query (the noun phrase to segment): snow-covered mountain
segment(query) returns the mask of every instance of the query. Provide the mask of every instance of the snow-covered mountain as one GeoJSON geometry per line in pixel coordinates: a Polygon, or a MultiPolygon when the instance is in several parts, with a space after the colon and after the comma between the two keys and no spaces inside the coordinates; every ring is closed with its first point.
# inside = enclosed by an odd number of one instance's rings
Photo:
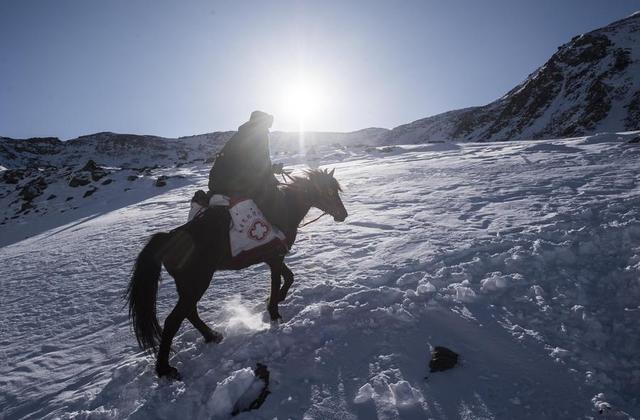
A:
{"type": "Polygon", "coordinates": [[[92,159],[101,164],[120,167],[171,166],[182,163],[204,160],[213,156],[224,141],[229,138],[232,132],[218,132],[202,135],[175,139],[152,136],[103,132],[79,137],[65,142],[55,138],[18,139],[0,138],[0,165],[10,169],[30,167],[54,167],[73,166],[85,163],[87,159],[92,159]]]}
{"type": "Polygon", "coordinates": [[[127,204],[140,188],[148,191],[147,186],[164,187],[169,181],[160,168],[178,168],[188,163],[207,162],[230,134],[220,133],[183,139],[169,139],[149,136],[127,135],[111,133],[98,133],[63,142],[56,138],[42,138],[19,140],[0,138],[0,227],[4,227],[0,246],[27,237],[43,228],[43,223],[49,227],[90,214],[96,203],[104,199],[105,195],[120,191],[120,204],[127,204]]]}
{"type": "Polygon", "coordinates": [[[440,141],[494,141],[569,137],[607,131],[640,130],[640,11],[629,17],[588,33],[574,37],[571,41],[561,46],[553,56],[522,83],[497,100],[487,105],[451,111],[397,127],[385,136],[384,142],[392,144],[404,144],[440,141]]]}
{"type": "MultiPolygon", "coordinates": [[[[54,138],[15,139],[0,137],[0,168],[13,169],[30,167],[71,166],[83,164],[88,158],[105,165],[132,168],[148,166],[172,166],[208,160],[212,160],[219,149],[235,132],[229,131],[174,138],[105,132],[88,135],[65,141],[54,138]]],[[[389,130],[381,128],[370,128],[348,133],[310,132],[302,134],[276,131],[271,134],[271,146],[275,153],[291,150],[296,151],[302,148],[305,153],[312,148],[337,145],[346,146],[379,144],[389,130]]]]}
{"type": "MultiPolygon", "coordinates": [[[[160,193],[162,189],[184,184],[191,175],[189,168],[195,165],[211,166],[216,153],[234,132],[219,132],[179,138],[169,138],[104,132],[64,141],[54,138],[12,139],[0,137],[0,226],[4,231],[0,239],[0,246],[28,237],[46,227],[52,227],[91,214],[96,203],[119,192],[117,201],[122,205],[130,204],[132,199],[139,200],[141,194],[148,196],[160,193]]],[[[372,128],[349,133],[305,133],[302,137],[297,133],[273,132],[271,142],[274,161],[290,164],[302,163],[314,167],[325,161],[342,161],[372,144],[377,144],[388,130],[372,128]]],[[[199,188],[207,187],[204,182],[199,188]]]]}

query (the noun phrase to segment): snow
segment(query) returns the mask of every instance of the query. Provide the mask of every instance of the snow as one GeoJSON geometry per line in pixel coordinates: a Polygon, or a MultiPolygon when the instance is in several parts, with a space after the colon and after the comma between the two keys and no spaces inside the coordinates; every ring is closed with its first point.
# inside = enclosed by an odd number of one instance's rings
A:
{"type": "Polygon", "coordinates": [[[242,408],[248,408],[251,402],[258,397],[261,388],[255,389],[254,384],[263,385],[260,380],[256,378],[255,374],[251,368],[244,368],[231,373],[231,375],[217,384],[215,390],[206,404],[208,410],[207,417],[222,418],[229,417],[233,412],[238,401],[244,402],[242,408]],[[246,403],[247,399],[249,403],[246,403]]]}
{"type": "MultiPolygon", "coordinates": [[[[339,161],[322,163],[333,168],[345,191],[343,198],[351,216],[340,225],[326,217],[303,229],[287,261],[297,278],[280,311],[285,320],[278,325],[268,324],[264,303],[269,287],[268,271],[262,265],[239,272],[218,272],[200,304],[201,317],[226,336],[220,344],[206,344],[190,324],[184,324],[175,341],[172,362],[183,374],[183,383],[156,379],[152,359],[137,349],[121,297],[129,278],[132,262],[150,234],[179,225],[185,220],[193,191],[206,185],[207,166],[203,162],[163,171],[184,171],[163,189],[144,182],[120,202],[121,188],[105,189],[86,199],[90,212],[53,228],[43,215],[41,233],[0,248],[1,316],[0,418],[224,418],[254,383],[252,368],[259,362],[269,367],[271,392],[260,409],[238,414],[237,419],[336,418],[420,419],[425,418],[597,418],[601,412],[616,418],[640,417],[640,322],[640,196],[639,147],[625,142],[638,133],[605,133],[591,137],[543,141],[447,145],[395,146],[389,150],[353,146],[340,150],[339,161]],[[439,344],[460,353],[459,367],[432,375],[428,370],[429,350],[439,344]]],[[[164,273],[157,305],[163,319],[176,301],[173,281],[164,273]]],[[[12,225],[2,225],[0,236],[12,231],[12,225]]]]}

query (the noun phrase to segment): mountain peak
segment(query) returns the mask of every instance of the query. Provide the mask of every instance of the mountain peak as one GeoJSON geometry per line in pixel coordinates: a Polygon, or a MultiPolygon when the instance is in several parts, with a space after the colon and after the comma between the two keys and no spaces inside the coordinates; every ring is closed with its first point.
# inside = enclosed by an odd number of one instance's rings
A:
{"type": "Polygon", "coordinates": [[[388,136],[389,143],[417,143],[433,141],[492,141],[567,137],[594,133],[600,131],[640,130],[640,12],[634,14],[603,27],[574,37],[555,52],[549,60],[501,98],[487,105],[452,111],[420,120],[395,128],[388,136]]]}

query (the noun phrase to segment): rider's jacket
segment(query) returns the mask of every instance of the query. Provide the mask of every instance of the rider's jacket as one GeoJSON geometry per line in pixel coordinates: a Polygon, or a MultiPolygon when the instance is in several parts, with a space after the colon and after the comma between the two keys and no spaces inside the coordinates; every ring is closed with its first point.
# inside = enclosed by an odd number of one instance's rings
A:
{"type": "Polygon", "coordinates": [[[249,197],[254,197],[266,188],[274,187],[278,182],[273,173],[269,147],[269,135],[268,128],[259,122],[251,120],[239,127],[238,131],[225,145],[217,156],[209,176],[209,190],[213,193],[227,195],[237,195],[249,197]]]}

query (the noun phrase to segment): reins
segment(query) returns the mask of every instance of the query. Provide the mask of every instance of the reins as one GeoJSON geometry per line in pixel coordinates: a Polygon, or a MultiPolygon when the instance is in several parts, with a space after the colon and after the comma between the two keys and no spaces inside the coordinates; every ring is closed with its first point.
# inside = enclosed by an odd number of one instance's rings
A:
{"type": "Polygon", "coordinates": [[[300,228],[307,226],[312,223],[313,223],[318,220],[325,215],[329,214],[325,212],[324,211],[321,215],[314,219],[308,222],[302,224],[297,227],[300,228]]]}
{"type": "Polygon", "coordinates": [[[287,172],[283,170],[281,173],[282,174],[284,179],[288,179],[292,182],[296,180],[287,172]]]}

